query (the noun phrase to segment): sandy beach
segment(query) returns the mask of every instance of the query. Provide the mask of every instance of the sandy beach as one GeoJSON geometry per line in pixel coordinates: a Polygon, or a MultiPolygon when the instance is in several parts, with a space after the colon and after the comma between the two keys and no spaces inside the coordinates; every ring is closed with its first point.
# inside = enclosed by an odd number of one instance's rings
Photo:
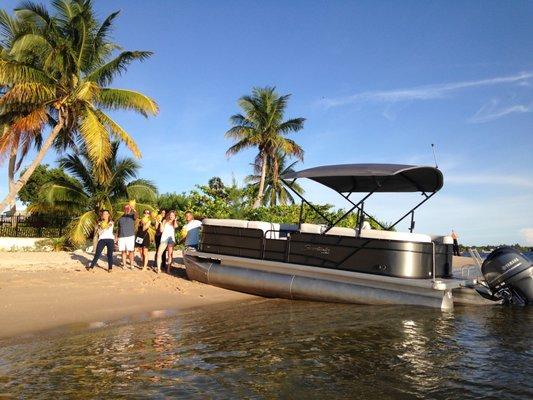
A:
{"type": "MultiPolygon", "coordinates": [[[[134,315],[145,314],[157,314],[158,310],[180,310],[223,302],[240,301],[254,298],[252,296],[215,287],[187,280],[179,258],[171,275],[164,273],[157,275],[152,270],[142,271],[138,269],[133,270],[116,267],[109,273],[103,268],[106,264],[102,259],[99,263],[100,267],[88,273],[84,267],[93,255],[83,252],[1,252],[0,257],[0,337],[10,337],[79,323],[81,328],[85,326],[97,326],[104,321],[111,321],[134,315]]],[[[114,255],[118,265],[118,254],[114,255]]]]}
{"type": "MultiPolygon", "coordinates": [[[[75,252],[0,252],[0,338],[21,335],[77,324],[78,327],[100,326],[104,322],[142,314],[147,316],[158,315],[160,310],[172,310],[176,312],[190,308],[225,302],[253,299],[253,296],[190,281],[186,277],[179,252],[176,259],[177,266],[170,275],[163,273],[158,275],[151,270],[142,271],[137,268],[132,270],[114,266],[113,273],[108,273],[103,258],[99,263],[99,267],[89,273],[84,267],[93,256],[88,253],[79,251],[75,252]]],[[[473,262],[469,257],[454,257],[454,266],[459,267],[473,262]]],[[[119,255],[115,253],[115,263],[119,264],[119,255]]]]}

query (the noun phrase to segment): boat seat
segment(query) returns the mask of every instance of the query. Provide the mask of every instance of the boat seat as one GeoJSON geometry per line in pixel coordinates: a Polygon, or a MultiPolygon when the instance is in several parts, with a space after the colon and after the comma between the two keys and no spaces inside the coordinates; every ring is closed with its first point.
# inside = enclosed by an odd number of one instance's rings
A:
{"type": "Polygon", "coordinates": [[[279,224],[269,223],[271,222],[259,221],[249,221],[247,225],[247,228],[254,229],[259,229],[263,231],[264,236],[268,239],[275,239],[279,238],[279,224]],[[278,225],[277,227],[275,226],[278,225]]]}
{"type": "Polygon", "coordinates": [[[300,232],[305,233],[309,233],[320,234],[326,229],[325,225],[312,224],[306,223],[302,223],[300,226],[300,232]]]}
{"type": "Polygon", "coordinates": [[[294,232],[298,231],[299,227],[298,224],[292,224],[283,223],[279,224],[276,224],[279,226],[279,230],[282,231],[294,232]]]}
{"type": "Polygon", "coordinates": [[[381,230],[375,230],[365,229],[361,230],[360,237],[367,238],[389,240],[406,241],[427,243],[431,243],[433,241],[429,235],[423,234],[404,232],[400,232],[381,230]]]}
{"type": "Polygon", "coordinates": [[[451,236],[447,235],[444,236],[440,235],[430,235],[431,238],[433,242],[440,244],[453,244],[453,240],[451,236]]]}
{"type": "Polygon", "coordinates": [[[333,235],[342,236],[355,237],[356,233],[356,230],[352,228],[342,227],[332,227],[328,232],[327,230],[326,235],[333,235]]]}
{"type": "Polygon", "coordinates": [[[216,219],[206,218],[201,222],[205,225],[211,225],[228,227],[247,228],[248,225],[248,221],[244,220],[230,219],[216,219]]]}

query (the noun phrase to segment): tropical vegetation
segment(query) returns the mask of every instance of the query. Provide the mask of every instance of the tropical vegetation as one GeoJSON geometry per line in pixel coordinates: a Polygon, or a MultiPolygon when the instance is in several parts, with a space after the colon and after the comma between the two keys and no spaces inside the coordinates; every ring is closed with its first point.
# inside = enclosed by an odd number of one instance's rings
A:
{"type": "Polygon", "coordinates": [[[67,216],[71,216],[73,219],[69,228],[68,238],[74,245],[82,245],[93,234],[100,210],[106,209],[110,211],[115,218],[120,217],[122,207],[132,199],[136,200],[136,207],[140,210],[148,209],[155,211],[154,207],[157,199],[157,189],[153,183],[144,179],[136,179],[140,166],[135,159],[128,157],[120,158],[118,154],[119,142],[111,142],[111,154],[107,165],[110,177],[106,181],[99,180],[96,171],[98,165],[91,157],[88,149],[82,144],[79,152],[67,155],[59,160],[59,165],[70,175],[53,177],[49,182],[44,184],[39,192],[38,199],[27,208],[33,213],[52,214],[67,216]]]}
{"type": "MultiPolygon", "coordinates": [[[[295,200],[291,190],[301,195],[304,191],[302,187],[296,182],[292,183],[290,188],[279,176],[295,171],[294,166],[299,162],[294,160],[291,164],[287,165],[288,156],[278,151],[275,155],[276,163],[267,163],[267,174],[265,178],[264,187],[263,206],[270,206],[294,204],[295,200]],[[278,175],[274,170],[275,166],[280,169],[278,175]]],[[[254,166],[254,174],[247,176],[245,182],[249,184],[256,199],[261,179],[261,165],[256,163],[254,166]]]]}
{"type": "Polygon", "coordinates": [[[131,62],[148,58],[153,53],[146,51],[119,51],[120,47],[111,41],[110,34],[119,12],[114,12],[101,22],[97,19],[91,0],[52,0],[52,14],[42,5],[29,1],[23,1],[13,17],[2,11],[0,15],[0,87],[3,93],[0,99],[0,124],[2,128],[0,139],[0,152],[7,155],[20,150],[24,155],[24,145],[41,144],[36,157],[10,188],[8,195],[0,204],[2,210],[15,199],[17,194],[52,147],[64,150],[82,143],[93,166],[94,179],[103,183],[112,176],[108,161],[113,151],[112,140],[118,140],[124,143],[137,158],[142,154],[132,137],[105,112],[109,110],[132,110],[144,116],[157,115],[158,107],[154,100],[137,91],[109,87],[115,77],[125,72],[131,62]],[[39,143],[39,137],[48,125],[49,135],[39,143]]]}
{"type": "Polygon", "coordinates": [[[226,132],[225,136],[236,141],[225,153],[229,156],[235,155],[245,149],[256,148],[258,152],[255,160],[255,164],[259,170],[257,193],[253,205],[254,209],[264,205],[265,183],[269,172],[272,182],[271,187],[279,186],[279,177],[280,173],[279,156],[293,156],[303,162],[304,150],[294,141],[286,137],[290,133],[298,132],[303,129],[305,118],[295,118],[284,120],[287,104],[291,94],[279,95],[274,87],[256,88],[252,89],[252,94],[243,96],[237,102],[243,112],[231,116],[230,120],[232,127],[226,132]]]}

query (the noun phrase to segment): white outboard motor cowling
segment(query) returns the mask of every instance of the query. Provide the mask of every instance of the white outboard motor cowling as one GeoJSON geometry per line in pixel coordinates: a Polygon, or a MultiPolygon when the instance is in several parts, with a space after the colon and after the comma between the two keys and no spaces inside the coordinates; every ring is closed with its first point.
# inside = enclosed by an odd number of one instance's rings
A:
{"type": "Polygon", "coordinates": [[[524,305],[533,304],[533,263],[529,260],[520,252],[510,247],[502,247],[492,251],[482,265],[481,270],[494,297],[503,300],[505,304],[509,304],[524,305]]]}

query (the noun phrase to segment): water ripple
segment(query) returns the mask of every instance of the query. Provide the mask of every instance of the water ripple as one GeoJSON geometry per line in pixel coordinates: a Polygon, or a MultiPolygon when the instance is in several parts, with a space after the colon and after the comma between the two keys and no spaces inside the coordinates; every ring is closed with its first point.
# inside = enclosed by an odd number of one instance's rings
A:
{"type": "Polygon", "coordinates": [[[458,308],[452,314],[424,308],[359,306],[270,300],[195,310],[179,316],[118,326],[109,326],[67,336],[51,336],[23,342],[5,342],[0,348],[0,397],[48,399],[53,392],[56,397],[77,399],[101,397],[126,398],[299,398],[322,399],[327,397],[376,399],[393,398],[429,398],[440,399],[499,398],[520,399],[533,397],[533,356],[532,343],[533,313],[531,308],[458,308]]]}

